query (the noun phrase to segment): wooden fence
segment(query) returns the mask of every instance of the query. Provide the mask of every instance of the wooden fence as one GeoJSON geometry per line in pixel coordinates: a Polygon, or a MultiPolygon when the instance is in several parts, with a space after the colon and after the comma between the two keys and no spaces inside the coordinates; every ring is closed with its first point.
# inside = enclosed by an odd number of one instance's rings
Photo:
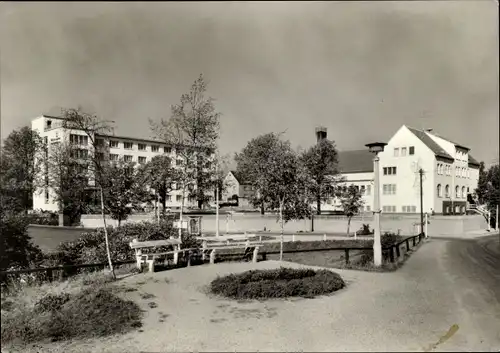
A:
{"type": "MultiPolygon", "coordinates": [[[[0,279],[2,282],[9,277],[15,277],[23,274],[27,274],[45,272],[47,281],[52,281],[54,278],[54,272],[59,272],[59,279],[71,276],[77,273],[79,269],[85,268],[100,269],[105,269],[109,263],[100,263],[98,264],[83,264],[56,266],[52,267],[30,269],[26,269],[7,271],[0,271],[0,279]]],[[[382,248],[382,252],[388,254],[389,261],[393,263],[403,254],[401,251],[401,245],[405,244],[406,252],[420,243],[424,237],[423,233],[417,235],[408,237],[390,246],[382,248]]],[[[323,251],[345,251],[345,264],[349,264],[350,260],[351,251],[373,251],[373,247],[334,247],[332,248],[304,249],[292,250],[284,250],[283,254],[294,253],[314,252],[323,251]]],[[[281,251],[261,251],[259,253],[264,261],[267,260],[267,255],[272,254],[279,254],[281,251]]],[[[116,266],[128,264],[135,264],[137,260],[130,260],[112,263],[116,266]]],[[[187,255],[186,264],[191,264],[191,257],[196,256],[191,251],[187,255]]]]}

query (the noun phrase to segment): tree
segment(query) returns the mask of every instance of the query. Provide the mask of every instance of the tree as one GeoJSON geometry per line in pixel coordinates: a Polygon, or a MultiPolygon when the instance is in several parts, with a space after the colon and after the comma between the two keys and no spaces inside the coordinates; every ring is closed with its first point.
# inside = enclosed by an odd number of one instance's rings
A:
{"type": "Polygon", "coordinates": [[[84,149],[88,151],[86,157],[89,162],[90,172],[93,183],[100,194],[101,212],[103,221],[106,249],[109,265],[113,278],[116,278],[111,258],[109,243],[109,238],[106,224],[105,209],[105,203],[104,189],[106,186],[106,174],[104,170],[105,160],[100,157],[104,155],[104,146],[99,146],[95,135],[104,134],[110,134],[113,130],[109,121],[102,120],[96,115],[83,112],[81,108],[75,109],[71,108],[69,109],[62,109],[63,123],[63,128],[70,130],[75,130],[80,132],[84,132],[91,144],[84,149]]]}
{"type": "Polygon", "coordinates": [[[172,106],[171,110],[172,116],[168,119],[163,119],[158,123],[151,121],[151,127],[156,136],[162,141],[174,148],[177,158],[177,189],[182,192],[180,221],[182,217],[186,192],[198,201],[198,206],[200,209],[208,199],[207,191],[213,189],[213,176],[215,172],[215,166],[213,162],[214,153],[217,149],[217,142],[219,138],[219,123],[220,113],[215,112],[214,99],[205,97],[207,84],[202,75],[192,84],[190,92],[181,96],[180,103],[172,106]]]}
{"type": "Polygon", "coordinates": [[[45,185],[44,190],[52,192],[55,200],[59,206],[59,213],[68,219],[69,226],[79,222],[80,216],[84,213],[89,200],[89,161],[81,151],[84,151],[69,143],[63,142],[55,142],[47,146],[48,152],[46,161],[45,180],[45,185]]]}
{"type": "Polygon", "coordinates": [[[359,213],[362,206],[363,206],[364,202],[362,199],[362,195],[359,189],[354,185],[352,184],[348,187],[337,188],[337,197],[339,198],[344,214],[348,217],[347,232],[349,236],[350,224],[353,216],[359,213]]]}
{"type": "Polygon", "coordinates": [[[308,186],[308,191],[313,197],[317,205],[317,214],[321,215],[321,203],[327,200],[333,196],[333,188],[336,181],[336,176],[338,176],[338,156],[334,142],[325,139],[321,139],[318,143],[307,150],[301,155],[301,160],[305,167],[306,173],[309,181],[308,186]]]}
{"type": "Polygon", "coordinates": [[[485,174],[485,188],[484,192],[482,196],[487,208],[491,215],[491,221],[494,227],[496,224],[496,209],[500,204],[500,165],[497,164],[490,167],[485,174]]]}
{"type": "Polygon", "coordinates": [[[3,204],[13,210],[28,212],[33,206],[33,194],[36,190],[37,186],[40,181],[38,177],[42,166],[44,146],[43,141],[40,135],[29,127],[26,126],[18,130],[15,130],[9,134],[4,143],[1,154],[1,172],[0,176],[1,198],[3,204]]]}
{"type": "Polygon", "coordinates": [[[485,196],[487,192],[488,186],[488,174],[486,170],[484,162],[480,162],[479,172],[478,185],[476,189],[475,190],[476,197],[479,204],[482,205],[486,203],[485,196]]]}
{"type": "Polygon", "coordinates": [[[154,156],[154,157],[142,167],[140,167],[139,173],[140,179],[149,189],[154,191],[154,200],[159,200],[162,206],[163,213],[164,211],[165,213],[167,197],[173,189],[174,184],[176,181],[176,170],[172,167],[170,158],[165,155],[154,156]]]}
{"type": "Polygon", "coordinates": [[[254,197],[250,201],[254,207],[260,207],[262,215],[265,211],[265,204],[268,199],[267,186],[267,179],[269,163],[277,146],[281,143],[278,134],[273,133],[269,133],[257,137],[250,140],[240,153],[235,154],[235,160],[237,163],[237,172],[245,177],[246,181],[253,187],[256,192],[254,197]]]}
{"type": "Polygon", "coordinates": [[[147,191],[140,179],[138,169],[134,168],[134,163],[130,162],[124,162],[122,158],[120,160],[111,162],[104,165],[102,170],[103,176],[103,180],[102,187],[104,195],[104,203],[112,218],[118,220],[118,226],[120,226],[122,221],[127,219],[133,209],[143,203],[146,198],[147,191]]]}
{"type": "MultiPolygon", "coordinates": [[[[291,148],[289,141],[282,141],[277,134],[269,134],[264,136],[268,141],[273,141],[267,145],[271,148],[266,152],[267,162],[267,168],[260,171],[260,174],[254,174],[252,179],[265,191],[266,199],[271,209],[279,209],[278,219],[281,229],[280,254],[280,261],[283,257],[283,237],[284,225],[288,220],[295,219],[302,219],[309,216],[309,209],[307,199],[305,193],[305,174],[299,160],[298,156],[291,148]]],[[[238,159],[248,162],[250,158],[244,158],[245,154],[242,154],[243,158],[238,159]]],[[[252,149],[247,149],[246,152],[252,152],[252,149]]],[[[256,140],[252,140],[249,144],[251,145],[256,140]]],[[[255,173],[256,170],[248,169],[255,173]]],[[[250,167],[245,163],[246,168],[250,167]]],[[[263,152],[259,148],[258,152],[263,152]]]]}

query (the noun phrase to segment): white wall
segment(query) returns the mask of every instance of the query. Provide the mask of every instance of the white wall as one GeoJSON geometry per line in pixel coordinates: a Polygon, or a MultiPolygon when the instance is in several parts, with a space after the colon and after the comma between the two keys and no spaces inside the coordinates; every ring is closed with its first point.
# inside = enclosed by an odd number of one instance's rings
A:
{"type": "Polygon", "coordinates": [[[416,211],[420,213],[420,184],[417,164],[425,171],[423,183],[423,208],[424,212],[430,212],[431,208],[435,207],[434,203],[435,163],[435,155],[426,145],[405,126],[402,126],[389,141],[383,152],[379,154],[380,158],[380,198],[381,210],[384,206],[396,206],[396,213],[403,212],[403,206],[416,206],[416,211]],[[396,184],[396,195],[383,195],[383,184],[396,184]],[[397,167],[397,175],[383,175],[383,167],[397,167]],[[401,147],[407,147],[406,156],[401,156],[401,147]],[[409,155],[409,146],[415,147],[414,155],[409,155]],[[399,148],[399,157],[394,157],[394,148],[399,148]]]}
{"type": "Polygon", "coordinates": [[[237,180],[231,172],[229,172],[226,176],[224,180],[224,182],[226,186],[226,188],[222,195],[223,199],[226,200],[232,196],[234,195],[238,195],[239,197],[239,190],[240,186],[238,181],[237,180]]]}

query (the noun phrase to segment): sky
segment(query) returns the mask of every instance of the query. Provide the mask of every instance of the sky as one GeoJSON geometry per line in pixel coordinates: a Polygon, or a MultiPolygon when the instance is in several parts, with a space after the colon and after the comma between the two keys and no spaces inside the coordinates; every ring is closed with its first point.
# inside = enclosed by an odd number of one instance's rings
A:
{"type": "Polygon", "coordinates": [[[482,1],[264,2],[118,2],[0,3],[0,87],[1,137],[5,138],[12,130],[28,124],[34,118],[43,114],[59,115],[60,109],[81,106],[87,111],[116,122],[115,135],[152,138],[148,120],[169,119],[171,105],[176,104],[201,72],[208,81],[208,95],[215,98],[216,110],[221,113],[221,136],[219,144],[222,153],[239,152],[250,139],[264,133],[286,131],[285,136],[295,146],[305,148],[315,143],[314,128],[319,125],[327,126],[329,139],[334,140],[339,150],[363,149],[367,142],[386,141],[404,124],[418,128],[433,128],[435,132],[470,147],[472,156],[489,164],[499,158],[499,76],[498,1],[482,1]]]}

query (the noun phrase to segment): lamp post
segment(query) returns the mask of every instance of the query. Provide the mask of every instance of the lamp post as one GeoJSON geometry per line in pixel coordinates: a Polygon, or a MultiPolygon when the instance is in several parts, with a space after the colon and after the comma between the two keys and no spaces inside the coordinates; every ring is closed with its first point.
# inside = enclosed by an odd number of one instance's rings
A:
{"type": "Polygon", "coordinates": [[[373,211],[375,224],[374,227],[374,241],[373,245],[374,257],[374,264],[377,268],[382,265],[382,252],[381,245],[380,222],[380,192],[379,169],[379,158],[378,153],[383,152],[384,148],[387,144],[380,142],[377,142],[364,145],[369,148],[369,151],[375,155],[373,160],[374,164],[374,200],[373,211]]]}

